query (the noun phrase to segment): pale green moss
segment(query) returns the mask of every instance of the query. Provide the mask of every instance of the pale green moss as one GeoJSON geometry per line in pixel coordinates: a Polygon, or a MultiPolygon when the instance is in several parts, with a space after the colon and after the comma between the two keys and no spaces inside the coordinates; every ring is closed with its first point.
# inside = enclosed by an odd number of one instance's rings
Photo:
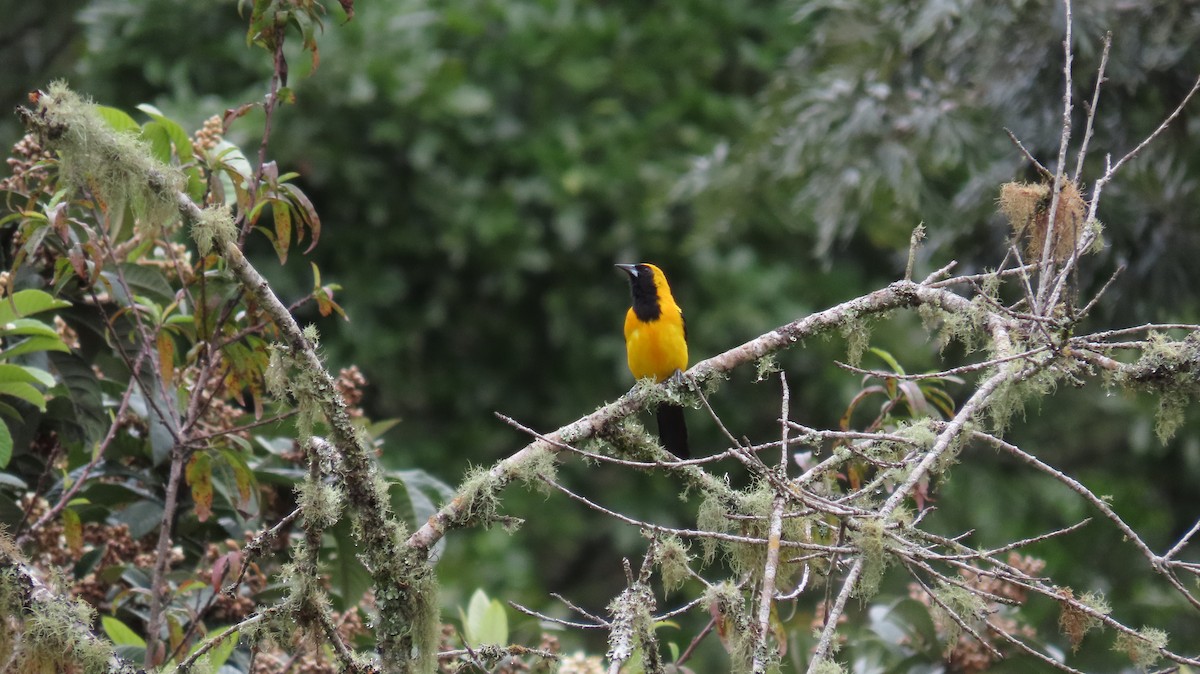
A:
{"type": "Polygon", "coordinates": [[[1117,384],[1153,392],[1161,396],[1156,422],[1156,432],[1161,442],[1167,442],[1183,423],[1187,406],[1200,395],[1200,336],[1193,332],[1181,340],[1172,340],[1163,335],[1155,333],[1150,335],[1141,357],[1134,363],[1124,368],[1114,380],[1117,384]]]}
{"type": "Polygon", "coordinates": [[[716,631],[730,654],[730,673],[741,674],[749,671],[752,661],[754,645],[754,630],[746,610],[744,597],[734,584],[727,580],[707,588],[703,604],[708,606],[717,622],[716,631]]]}
{"type": "Polygon", "coordinates": [[[1160,650],[1166,648],[1168,641],[1168,634],[1160,629],[1144,627],[1134,635],[1119,631],[1114,641],[1113,650],[1125,653],[1131,660],[1135,666],[1146,671],[1160,659],[1160,650]]]}
{"type": "MultiPolygon", "coordinates": [[[[731,526],[724,500],[715,491],[705,490],[697,512],[697,527],[702,531],[707,531],[717,533],[728,533],[731,526]]],[[[711,563],[718,548],[718,540],[706,537],[701,539],[702,550],[705,564],[711,563]]]]}
{"type": "Polygon", "coordinates": [[[679,588],[690,577],[689,568],[690,559],[686,546],[681,539],[673,535],[667,535],[658,539],[654,551],[654,562],[659,568],[664,588],[669,592],[679,588]]]}
{"type": "Polygon", "coordinates": [[[297,502],[303,513],[306,521],[315,526],[323,528],[333,525],[339,519],[342,508],[342,493],[331,485],[306,480],[299,483],[296,488],[297,496],[297,502]]]}
{"type": "MultiPolygon", "coordinates": [[[[1101,619],[1095,615],[1080,609],[1070,602],[1060,600],[1059,629],[1071,642],[1073,650],[1077,650],[1084,636],[1091,630],[1102,625],[1101,619]]],[[[1111,607],[1102,593],[1088,592],[1079,598],[1078,602],[1102,615],[1108,615],[1111,611],[1111,607]]],[[[1071,597],[1071,590],[1065,588],[1061,590],[1071,597]]]]}
{"type": "Polygon", "coordinates": [[[847,670],[841,665],[835,661],[830,659],[823,659],[811,665],[810,670],[813,674],[846,674],[847,670]]]}
{"type": "Polygon", "coordinates": [[[776,354],[768,354],[755,361],[756,375],[756,381],[763,381],[768,378],[773,374],[781,370],[776,354]]]}
{"type": "Polygon", "coordinates": [[[549,494],[552,486],[548,483],[556,480],[557,468],[556,455],[548,449],[542,447],[526,459],[513,467],[512,476],[520,481],[544,494],[549,494]]]}
{"type": "Polygon", "coordinates": [[[46,128],[45,137],[48,146],[60,152],[60,174],[70,187],[89,190],[108,212],[118,217],[128,208],[141,228],[161,228],[173,222],[178,215],[176,197],[186,182],[180,171],[155,159],[147,143],[131,132],[117,132],[102,118],[94,104],[70,90],[63,81],[51,83],[48,91],[39,98],[37,111],[46,128]]]}
{"type": "Polygon", "coordinates": [[[215,242],[223,248],[234,243],[237,237],[237,231],[229,206],[210,206],[204,209],[197,220],[191,224],[191,234],[201,255],[208,255],[212,250],[215,242]]]}
{"type": "MultiPolygon", "coordinates": [[[[37,674],[48,671],[68,671],[100,674],[108,671],[108,665],[114,654],[107,642],[93,637],[81,626],[92,625],[94,620],[94,610],[82,601],[58,597],[47,601],[38,601],[21,612],[19,636],[11,642],[14,649],[11,674],[37,674]]],[[[0,585],[10,585],[14,580],[0,580],[0,585]]]]}
{"type": "Polygon", "coordinates": [[[946,637],[947,648],[958,642],[962,627],[950,615],[947,610],[952,612],[965,622],[974,622],[986,615],[987,606],[983,598],[967,589],[942,581],[934,588],[933,594],[942,603],[933,605],[933,615],[946,637]]]}
{"type": "Polygon", "coordinates": [[[497,492],[503,485],[501,478],[494,476],[485,467],[473,467],[468,471],[459,488],[455,498],[460,503],[459,512],[455,525],[478,525],[487,527],[496,522],[499,505],[497,492]]]}
{"type": "Polygon", "coordinates": [[[877,593],[885,571],[891,559],[884,542],[884,523],[879,520],[864,520],[857,531],[850,531],[850,541],[859,551],[864,564],[854,590],[854,596],[867,601],[877,593]]]}
{"type": "Polygon", "coordinates": [[[288,350],[281,345],[273,344],[268,347],[269,354],[268,365],[264,373],[264,386],[270,395],[281,400],[288,394],[288,375],[291,361],[288,350]]]}
{"type": "Polygon", "coordinates": [[[847,359],[849,364],[855,367],[859,366],[862,357],[870,343],[871,331],[871,325],[865,320],[853,314],[848,314],[847,318],[842,324],[840,329],[842,336],[847,340],[847,359]]]}

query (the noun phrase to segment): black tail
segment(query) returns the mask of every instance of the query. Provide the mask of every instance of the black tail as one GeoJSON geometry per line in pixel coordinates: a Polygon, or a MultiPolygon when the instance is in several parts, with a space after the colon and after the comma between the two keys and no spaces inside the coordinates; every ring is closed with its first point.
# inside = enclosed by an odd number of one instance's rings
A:
{"type": "Polygon", "coordinates": [[[680,459],[686,459],[690,458],[687,433],[684,416],[684,410],[682,406],[665,403],[660,403],[656,411],[660,441],[666,449],[680,459]]]}

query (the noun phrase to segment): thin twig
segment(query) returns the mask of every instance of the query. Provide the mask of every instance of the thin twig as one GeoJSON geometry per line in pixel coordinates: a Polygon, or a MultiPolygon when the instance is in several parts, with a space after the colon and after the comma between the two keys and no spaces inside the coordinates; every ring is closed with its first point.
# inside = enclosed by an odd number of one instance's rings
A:
{"type": "MultiPolygon", "coordinates": [[[[692,538],[709,538],[722,541],[755,545],[767,545],[767,539],[708,531],[683,529],[664,526],[636,519],[604,507],[572,491],[561,484],[540,475],[541,480],[570,498],[614,519],[646,530],[653,533],[660,533],[692,538]]],[[[781,541],[780,545],[784,547],[813,550],[818,550],[829,553],[839,552],[846,553],[853,552],[852,548],[832,546],[794,541],[781,541]]]]}
{"type": "Polygon", "coordinates": [[[1105,283],[1086,305],[1078,312],[1076,318],[1077,320],[1087,316],[1090,312],[1116,279],[1126,268],[1125,264],[1121,263],[1105,283]]]}
{"type": "Polygon", "coordinates": [[[1003,659],[1003,655],[987,640],[982,637],[969,623],[952,608],[945,603],[920,577],[912,567],[912,565],[905,565],[911,576],[922,589],[925,594],[948,616],[962,629],[972,636],[995,660],[1003,659]]]}
{"type": "MultiPolygon", "coordinates": [[[[778,570],[781,545],[783,513],[786,500],[785,493],[777,491],[773,499],[768,530],[766,553],[762,576],[759,602],[758,623],[752,668],[754,674],[762,674],[771,658],[768,649],[768,635],[770,631],[770,615],[776,590],[775,583],[778,570]]],[[[788,462],[789,407],[790,394],[785,373],[780,371],[781,391],[781,453],[778,471],[778,478],[785,481],[788,462]]]]}
{"type": "Polygon", "coordinates": [[[901,374],[879,370],[870,370],[857,367],[835,360],[834,364],[841,368],[854,373],[884,379],[891,379],[907,381],[915,381],[933,379],[941,379],[988,369],[997,365],[1017,360],[1026,359],[1033,355],[1049,350],[1050,346],[1042,345],[1019,353],[935,372],[919,374],[901,374]]]}
{"type": "Polygon", "coordinates": [[[938,555],[932,558],[945,560],[950,559],[978,559],[992,556],[1031,545],[1039,542],[1071,533],[1085,526],[1091,522],[1091,518],[1086,518],[1075,524],[1032,537],[1022,539],[999,547],[981,551],[951,555],[938,555]]]}
{"type": "Polygon", "coordinates": [[[703,640],[706,636],[712,632],[716,624],[716,619],[714,616],[706,625],[691,641],[676,661],[675,665],[681,665],[690,659],[696,648],[703,640]]]}
{"type": "Polygon", "coordinates": [[[1050,288],[1050,283],[1055,274],[1054,257],[1057,213],[1060,205],[1061,190],[1066,179],[1065,165],[1072,127],[1072,65],[1073,61],[1072,36],[1073,21],[1071,0],[1063,0],[1065,11],[1065,34],[1063,42],[1064,54],[1063,72],[1064,76],[1062,126],[1056,167],[1052,186],[1051,201],[1048,211],[1046,231],[1041,256],[1038,289],[1035,300],[1031,307],[1034,313],[1050,313],[1050,308],[1045,304],[1050,288]]]}
{"type": "Polygon", "coordinates": [[[1188,544],[1190,540],[1200,529],[1200,519],[1195,523],[1191,528],[1171,549],[1162,556],[1162,560],[1166,561],[1171,559],[1188,544]]]}
{"type": "Polygon", "coordinates": [[[1081,179],[1083,167],[1089,143],[1093,135],[1095,117],[1102,85],[1106,81],[1104,76],[1112,43],[1112,32],[1108,31],[1105,35],[1101,58],[1097,73],[1097,78],[1091,103],[1087,108],[1087,115],[1085,131],[1077,159],[1073,180],[1078,183],[1081,179]]]}
{"type": "Polygon", "coordinates": [[[844,609],[845,604],[852,592],[865,563],[864,558],[860,555],[855,560],[843,581],[843,585],[833,605],[827,608],[825,623],[807,669],[807,674],[814,674],[822,663],[829,658],[831,646],[837,630],[837,623],[844,609]]]}
{"type": "Polygon", "coordinates": [[[1015,134],[1015,133],[1006,127],[1003,129],[1010,139],[1027,159],[1043,176],[1048,178],[1054,175],[1032,155],[1026,148],[1015,134]]]}
{"type": "Polygon", "coordinates": [[[612,626],[608,621],[592,624],[575,622],[549,616],[527,607],[513,601],[508,601],[509,606],[518,611],[547,622],[557,624],[576,629],[607,629],[612,626]]]}
{"type": "Polygon", "coordinates": [[[1128,161],[1134,157],[1167,129],[1172,122],[1178,117],[1191,99],[1200,89],[1200,76],[1198,76],[1191,88],[1179,104],[1160,124],[1152,133],[1126,154],[1108,168],[1101,180],[1108,182],[1117,171],[1128,161]]]}

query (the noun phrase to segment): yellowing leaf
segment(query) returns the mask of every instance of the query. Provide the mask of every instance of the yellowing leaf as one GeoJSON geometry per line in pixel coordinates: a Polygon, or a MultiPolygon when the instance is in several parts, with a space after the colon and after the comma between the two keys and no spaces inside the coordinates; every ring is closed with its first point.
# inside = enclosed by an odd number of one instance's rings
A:
{"type": "Polygon", "coordinates": [[[170,384],[174,377],[174,366],[175,346],[174,341],[166,331],[160,331],[156,338],[156,343],[162,376],[166,386],[170,384]]]}
{"type": "Polygon", "coordinates": [[[201,522],[207,521],[212,511],[213,489],[211,459],[208,454],[199,451],[191,458],[186,469],[185,478],[191,489],[196,515],[201,522]]]}
{"type": "Polygon", "coordinates": [[[82,524],[79,515],[73,509],[67,508],[62,511],[61,517],[64,529],[64,534],[68,547],[72,553],[78,555],[82,550],[83,543],[82,524]]]}
{"type": "Polygon", "coordinates": [[[292,222],[290,205],[280,200],[272,200],[272,211],[274,219],[275,233],[273,244],[281,264],[285,265],[292,235],[292,222]]]}

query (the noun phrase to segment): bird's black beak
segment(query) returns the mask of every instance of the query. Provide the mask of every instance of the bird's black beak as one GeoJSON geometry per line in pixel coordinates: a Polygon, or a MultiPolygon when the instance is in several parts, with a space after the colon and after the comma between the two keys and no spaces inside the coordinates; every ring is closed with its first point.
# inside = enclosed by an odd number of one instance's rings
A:
{"type": "Polygon", "coordinates": [[[638,274],[637,265],[633,264],[616,264],[614,266],[626,272],[632,278],[637,278],[638,274]]]}

